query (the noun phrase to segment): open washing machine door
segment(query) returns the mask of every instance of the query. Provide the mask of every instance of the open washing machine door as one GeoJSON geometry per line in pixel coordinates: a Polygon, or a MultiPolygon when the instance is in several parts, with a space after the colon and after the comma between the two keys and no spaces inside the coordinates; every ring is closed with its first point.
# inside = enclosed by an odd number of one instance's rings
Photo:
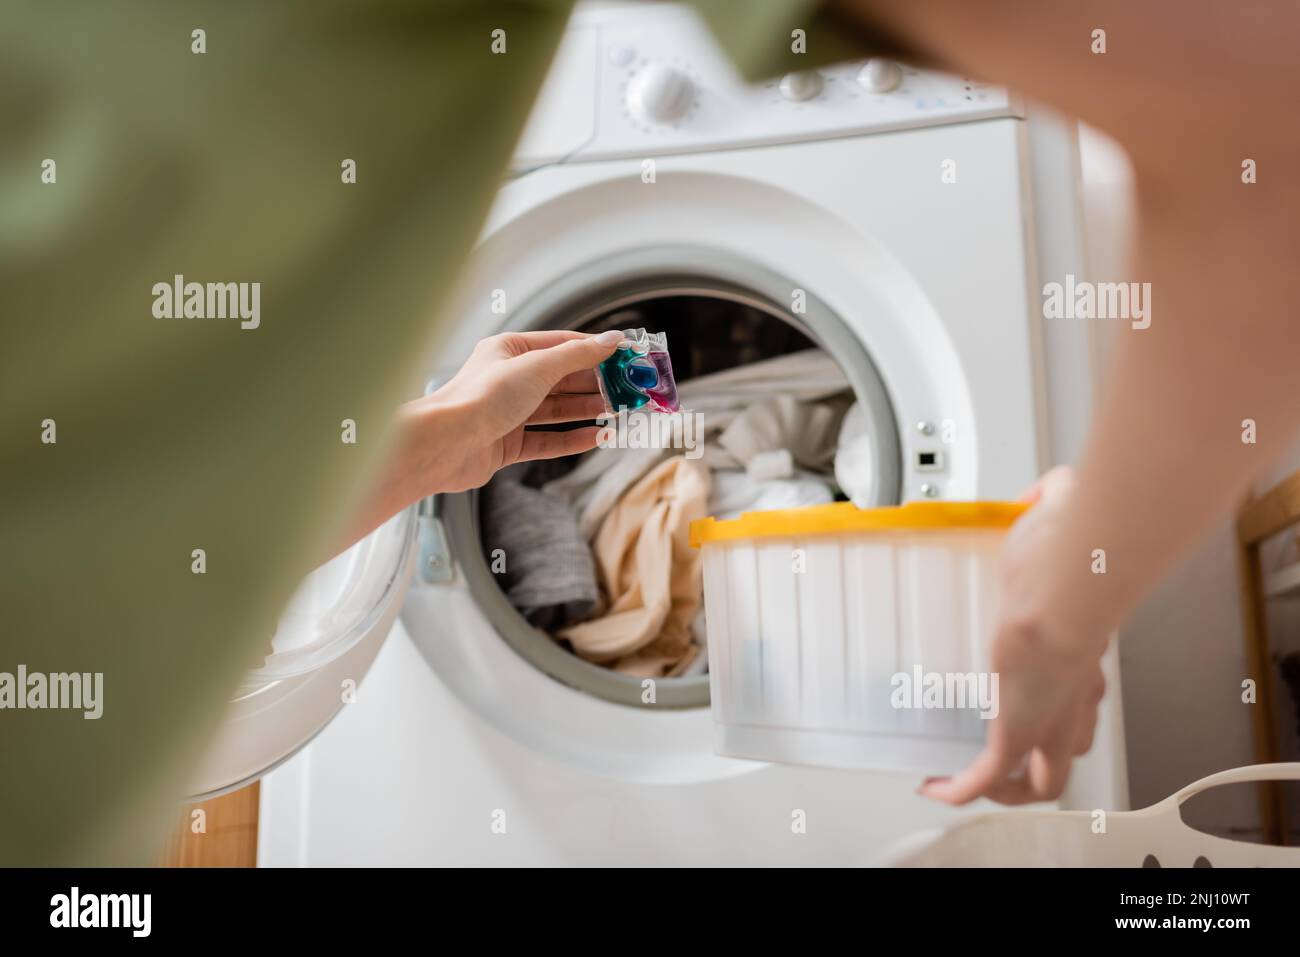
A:
{"type": "Polygon", "coordinates": [[[222,726],[191,782],[190,793],[200,801],[249,784],[293,755],[313,739],[354,696],[355,691],[395,621],[412,576],[416,545],[416,515],[413,507],[394,516],[361,541],[316,569],[303,581],[281,617],[263,664],[247,673],[232,697],[222,726]]]}

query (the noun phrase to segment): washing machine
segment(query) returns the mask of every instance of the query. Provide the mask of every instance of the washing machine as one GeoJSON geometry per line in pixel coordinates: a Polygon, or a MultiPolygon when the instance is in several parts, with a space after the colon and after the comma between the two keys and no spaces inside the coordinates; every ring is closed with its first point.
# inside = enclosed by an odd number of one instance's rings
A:
{"type": "MultiPolygon", "coordinates": [[[[871,502],[1015,497],[1050,464],[1076,457],[1092,398],[1092,343],[1083,324],[1046,324],[1039,292],[1046,276],[1085,275],[1076,195],[1077,153],[1071,128],[994,86],[879,61],[840,64],[746,86],[693,12],[674,5],[581,8],[574,16],[458,296],[453,333],[429,364],[431,387],[451,374],[479,338],[507,329],[605,327],[630,308],[706,317],[686,331],[725,364],[811,345],[834,356],[867,418],[872,446],[871,502]],[[755,331],[744,343],[733,342],[737,314],[755,331]]],[[[265,663],[247,682],[194,786],[198,795],[218,793],[263,775],[259,854],[264,865],[584,864],[865,864],[900,836],[967,813],[917,798],[915,775],[771,765],[715,755],[706,674],[659,679],[654,704],[643,703],[640,681],[582,660],[527,623],[505,597],[484,555],[475,491],[423,501],[312,575],[297,594],[265,663]]],[[[1107,659],[1110,681],[1094,750],[1078,764],[1062,807],[1123,809],[1127,801],[1117,673],[1107,659]]]]}

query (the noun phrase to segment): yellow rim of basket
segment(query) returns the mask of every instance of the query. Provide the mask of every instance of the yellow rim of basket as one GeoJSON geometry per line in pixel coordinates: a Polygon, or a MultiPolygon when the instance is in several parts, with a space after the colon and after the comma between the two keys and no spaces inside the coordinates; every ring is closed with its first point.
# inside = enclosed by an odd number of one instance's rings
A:
{"type": "Polygon", "coordinates": [[[693,521],[689,528],[689,544],[696,549],[705,543],[759,538],[812,536],[852,532],[925,530],[961,528],[1008,528],[1030,507],[1025,503],[997,501],[938,502],[916,500],[900,506],[860,509],[847,501],[792,509],[745,513],[736,519],[724,520],[708,517],[693,521]]]}

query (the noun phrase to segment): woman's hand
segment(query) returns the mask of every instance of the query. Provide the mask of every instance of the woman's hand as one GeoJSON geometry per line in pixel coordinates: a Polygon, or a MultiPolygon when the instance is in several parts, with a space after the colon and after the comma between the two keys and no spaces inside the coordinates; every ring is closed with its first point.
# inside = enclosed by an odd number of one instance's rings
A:
{"type": "MultiPolygon", "coordinates": [[[[1004,548],[1001,575],[1001,604],[992,653],[992,668],[998,676],[998,715],[990,721],[985,750],[968,768],[949,778],[927,779],[919,793],[952,804],[965,804],[981,796],[1009,805],[1056,799],[1064,790],[1073,760],[1090,750],[1105,684],[1099,663],[1113,625],[1089,614],[1087,601],[1079,599],[1080,567],[1062,567],[1053,547],[1061,535],[1063,519],[1075,494],[1074,474],[1062,467],[1044,475],[1024,498],[1037,504],[1014,525],[1004,548]]],[[[1090,574],[1086,561],[1080,560],[1083,575],[1090,574]]]]}
{"type": "Polygon", "coordinates": [[[517,462],[582,453],[595,446],[599,428],[588,427],[565,431],[528,431],[525,426],[591,420],[605,412],[593,369],[612,354],[623,335],[615,330],[595,336],[569,331],[504,333],[480,341],[457,374],[433,394],[405,403],[400,409],[397,445],[374,492],[368,497],[342,543],[345,548],[409,505],[432,494],[461,491],[485,484],[497,470],[517,462]]]}
{"type": "Polygon", "coordinates": [[[408,404],[403,410],[417,416],[430,409],[456,410],[460,434],[440,448],[427,450],[431,476],[436,474],[437,492],[455,492],[484,485],[498,469],[517,462],[557,457],[584,452],[594,447],[599,428],[589,427],[565,431],[528,431],[524,426],[592,420],[603,413],[604,405],[597,388],[594,367],[610,356],[623,335],[615,330],[595,336],[567,331],[505,333],[481,341],[456,376],[430,396],[408,404]]]}

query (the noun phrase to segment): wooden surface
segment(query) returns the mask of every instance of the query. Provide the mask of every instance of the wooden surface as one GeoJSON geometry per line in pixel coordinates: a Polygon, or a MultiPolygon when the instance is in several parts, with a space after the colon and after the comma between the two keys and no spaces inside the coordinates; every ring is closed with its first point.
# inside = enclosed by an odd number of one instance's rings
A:
{"type": "Polygon", "coordinates": [[[241,790],[198,804],[186,805],[179,811],[159,861],[161,867],[256,867],[259,791],[259,784],[255,782],[241,790]]]}
{"type": "Polygon", "coordinates": [[[1300,522],[1300,471],[1283,480],[1263,495],[1247,502],[1238,513],[1237,528],[1239,539],[1248,546],[1256,546],[1265,539],[1300,522]]]}
{"type": "MultiPolygon", "coordinates": [[[[1256,759],[1260,764],[1279,761],[1276,718],[1274,711],[1273,665],[1267,628],[1266,590],[1259,557],[1259,545],[1270,537],[1300,524],[1300,471],[1284,479],[1261,496],[1248,500],[1239,511],[1236,525],[1242,613],[1247,669],[1257,682],[1257,697],[1253,713],[1253,733],[1256,759]]],[[[1261,783],[1259,794],[1261,819],[1266,839],[1275,844],[1285,844],[1287,831],[1282,788],[1279,783],[1261,783]]]]}
{"type": "MultiPolygon", "coordinates": [[[[1273,710],[1272,663],[1269,659],[1265,595],[1257,545],[1239,541],[1237,553],[1240,586],[1246,673],[1256,681],[1256,699],[1251,711],[1255,762],[1272,763],[1278,761],[1278,750],[1275,717],[1273,710]]],[[[1269,843],[1279,845],[1284,843],[1283,791],[1279,782],[1261,782],[1258,786],[1259,809],[1264,838],[1269,843]]]]}

